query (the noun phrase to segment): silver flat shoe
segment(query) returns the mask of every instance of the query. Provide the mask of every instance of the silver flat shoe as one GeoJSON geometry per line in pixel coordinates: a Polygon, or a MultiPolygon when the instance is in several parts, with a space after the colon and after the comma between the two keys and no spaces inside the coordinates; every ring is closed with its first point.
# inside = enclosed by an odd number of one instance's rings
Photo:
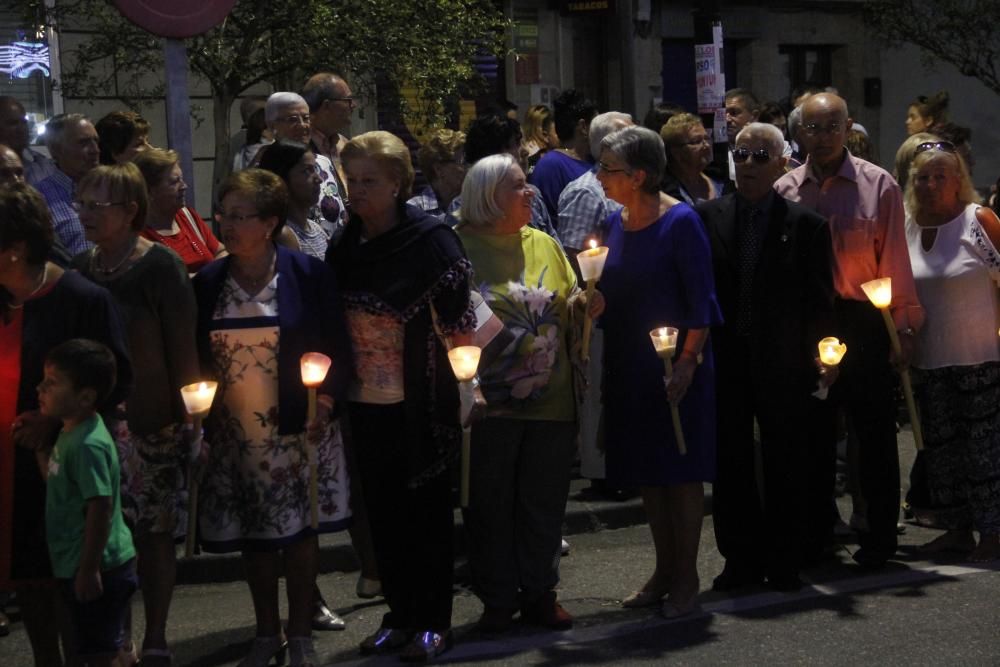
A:
{"type": "Polygon", "coordinates": [[[312,629],[319,631],[343,631],[346,627],[346,623],[337,613],[330,609],[324,600],[321,598],[315,605],[315,612],[312,621],[312,629]]]}
{"type": "Polygon", "coordinates": [[[360,645],[360,651],[362,655],[367,655],[387,653],[397,649],[401,648],[409,642],[412,637],[412,633],[403,630],[390,628],[381,627],[374,633],[363,640],[360,645]]]}

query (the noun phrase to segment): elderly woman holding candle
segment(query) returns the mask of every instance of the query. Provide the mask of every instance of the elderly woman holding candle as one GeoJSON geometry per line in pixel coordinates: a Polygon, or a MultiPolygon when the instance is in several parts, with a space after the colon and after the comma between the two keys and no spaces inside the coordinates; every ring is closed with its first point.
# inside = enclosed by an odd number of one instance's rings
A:
{"type": "Polygon", "coordinates": [[[51,217],[42,195],[22,182],[0,186],[0,425],[0,496],[0,591],[17,590],[18,604],[37,665],[62,665],[59,648],[58,601],[45,537],[45,485],[36,462],[36,451],[47,452],[54,444],[62,423],[39,415],[36,387],[42,379],[44,358],[51,347],[80,336],[104,343],[116,353],[118,375],[109,406],[123,401],[131,388],[131,367],[127,358],[125,334],[117,306],[110,294],[73,271],[66,271],[47,260],[53,241],[51,217]]]}
{"type": "Polygon", "coordinates": [[[135,164],[100,166],[87,174],[77,186],[75,205],[87,238],[95,247],[73,258],[72,266],[93,282],[109,290],[123,312],[136,382],[125,408],[126,427],[116,433],[124,482],[122,486],[123,510],[134,534],[146,619],[143,653],[145,663],[169,661],[166,640],[166,626],[176,570],[174,536],[182,535],[186,525],[185,488],[186,447],[192,435],[178,389],[198,378],[198,361],[194,345],[195,301],[186,269],[175,253],[141,236],[148,208],[145,181],[135,164]]]}
{"type": "MultiPolygon", "coordinates": [[[[556,601],[561,530],[569,484],[569,472],[575,450],[576,418],[572,387],[570,305],[579,293],[575,273],[558,244],[550,236],[529,227],[533,194],[517,161],[507,153],[482,158],[470,169],[463,184],[461,220],[457,230],[473,267],[475,285],[517,341],[500,357],[480,370],[481,386],[488,405],[488,417],[473,430],[469,507],[466,516],[470,540],[470,566],[485,609],[478,625],[484,632],[501,632],[509,628],[513,614],[520,608],[522,621],[562,630],[572,626],[572,618],[556,601]]],[[[594,314],[600,313],[600,299],[594,299],[594,314]]]]}
{"type": "Polygon", "coordinates": [[[925,443],[924,455],[931,500],[938,505],[950,505],[946,532],[923,547],[924,552],[956,551],[971,552],[970,560],[981,562],[1000,559],[1000,409],[1000,340],[996,334],[1000,323],[1000,253],[1000,222],[990,210],[981,206],[964,161],[949,142],[931,141],[918,144],[906,192],[907,214],[906,231],[917,294],[927,313],[925,324],[918,335],[918,348],[913,363],[918,370],[920,411],[925,443]],[[979,531],[979,542],[974,541],[973,530],[979,531]]]}
{"type": "Polygon", "coordinates": [[[211,229],[197,212],[185,206],[185,193],[187,188],[179,163],[179,156],[175,151],[150,148],[139,153],[133,160],[145,179],[148,193],[148,208],[144,227],[141,234],[144,238],[168,247],[179,255],[189,273],[195,273],[211,261],[225,254],[225,248],[216,238],[211,229]]]}
{"type": "Polygon", "coordinates": [[[597,176],[607,195],[625,207],[609,217],[607,244],[610,252],[599,284],[608,304],[601,320],[605,335],[604,397],[608,446],[606,459],[608,480],[618,486],[640,486],[652,533],[656,557],[655,570],[646,582],[622,603],[627,607],[651,606],[667,596],[661,612],[670,619],[694,612],[699,591],[697,556],[703,513],[703,482],[712,480],[715,468],[715,409],[713,356],[706,340],[709,327],[722,321],[715,294],[709,243],[704,227],[691,207],[660,191],[665,159],[661,137],[646,128],[630,127],[613,132],[602,141],[597,176]],[[667,326],[679,329],[672,378],[664,383],[664,366],[650,342],[649,331],[667,326]],[[672,422],[670,404],[677,404],[687,453],[681,453],[672,422]]]}
{"type": "Polygon", "coordinates": [[[475,320],[469,293],[470,266],[456,234],[448,226],[406,202],[414,177],[409,151],[400,139],[384,131],[364,133],[348,142],[342,152],[353,214],[340,243],[327,254],[342,286],[355,354],[356,373],[350,392],[349,416],[372,529],[377,564],[389,610],[377,631],[361,643],[362,653],[382,653],[403,648],[402,658],[421,662],[435,657],[451,647],[453,556],[453,520],[449,468],[456,457],[460,439],[458,389],[444,347],[464,345],[470,340],[475,320]]]}
{"type": "Polygon", "coordinates": [[[345,529],[349,515],[346,472],[339,422],[332,421],[352,370],[351,350],[336,282],[328,267],[317,259],[273,243],[288,214],[288,191],[282,179],[267,170],[249,169],[230,175],[220,187],[219,231],[230,255],[207,266],[194,278],[198,307],[198,347],[203,367],[220,385],[206,428],[212,450],[201,492],[201,537],[207,552],[243,552],[256,620],[256,640],[241,666],[264,666],[276,655],[283,655],[286,644],[279,614],[277,581],[283,559],[288,598],[287,644],[292,665],[318,664],[310,636],[314,609],[318,551],[317,534],[345,529]],[[300,359],[306,352],[321,352],[334,361],[318,392],[317,418],[307,424],[307,390],[300,375],[300,359]],[[309,450],[315,447],[318,464],[318,531],[311,528],[309,450]]]}

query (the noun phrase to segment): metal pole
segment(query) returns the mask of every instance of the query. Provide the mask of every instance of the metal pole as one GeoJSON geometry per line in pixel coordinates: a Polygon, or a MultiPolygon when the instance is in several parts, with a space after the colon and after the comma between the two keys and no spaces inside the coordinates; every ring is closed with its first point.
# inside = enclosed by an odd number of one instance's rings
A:
{"type": "Polygon", "coordinates": [[[174,39],[164,39],[164,51],[166,75],[166,109],[168,146],[178,152],[184,179],[187,185],[187,204],[194,209],[196,201],[196,184],[193,166],[193,157],[191,123],[191,107],[188,92],[188,64],[186,48],[182,40],[174,39]]]}

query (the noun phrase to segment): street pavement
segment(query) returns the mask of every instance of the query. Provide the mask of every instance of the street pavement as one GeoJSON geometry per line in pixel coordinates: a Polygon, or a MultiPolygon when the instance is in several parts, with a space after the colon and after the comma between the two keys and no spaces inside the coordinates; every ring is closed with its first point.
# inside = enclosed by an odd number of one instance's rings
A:
{"type": "MultiPolygon", "coordinates": [[[[854,566],[849,555],[857,546],[846,542],[828,562],[806,573],[807,587],[794,594],[775,593],[759,586],[734,597],[710,592],[711,580],[723,566],[715,547],[710,515],[706,517],[699,566],[702,582],[702,613],[668,622],[651,610],[623,610],[618,602],[641,584],[652,570],[652,547],[638,501],[606,503],[581,500],[576,482],[566,525],[571,552],[561,563],[560,601],[577,618],[573,631],[552,632],[516,625],[512,633],[496,640],[480,637],[473,627],[482,607],[465,586],[466,565],[459,559],[454,617],[457,646],[439,660],[453,664],[518,665],[658,664],[733,665],[837,664],[921,665],[1000,665],[1000,565],[974,566],[954,557],[931,562],[916,555],[914,548],[939,533],[907,524],[898,557],[883,572],[867,573],[854,566]]],[[[235,664],[246,652],[255,631],[249,593],[240,579],[239,560],[202,557],[181,569],[187,582],[176,588],[169,630],[177,665],[212,667],[235,664]]],[[[315,634],[317,651],[325,664],[398,665],[396,658],[360,659],[355,648],[362,638],[377,628],[385,607],[380,601],[362,601],[353,596],[357,573],[343,536],[323,539],[324,566],[341,568],[320,576],[320,585],[328,600],[348,622],[346,631],[315,634]]],[[[0,666],[15,667],[32,664],[22,625],[14,623],[10,637],[0,639],[0,666]]],[[[909,471],[913,440],[906,431],[899,436],[903,471],[909,471]]],[[[136,635],[141,637],[141,600],[135,600],[136,635]]],[[[849,517],[850,500],[840,499],[842,517],[849,517]]]]}

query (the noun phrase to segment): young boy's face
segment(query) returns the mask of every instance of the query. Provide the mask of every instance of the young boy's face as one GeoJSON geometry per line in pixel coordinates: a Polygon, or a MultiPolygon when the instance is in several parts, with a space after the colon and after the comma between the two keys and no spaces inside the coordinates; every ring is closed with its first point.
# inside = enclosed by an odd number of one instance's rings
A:
{"type": "Polygon", "coordinates": [[[45,363],[43,380],[37,387],[39,402],[39,408],[42,415],[59,419],[71,417],[79,413],[85,401],[82,391],[77,390],[68,376],[55,366],[45,363]]]}

